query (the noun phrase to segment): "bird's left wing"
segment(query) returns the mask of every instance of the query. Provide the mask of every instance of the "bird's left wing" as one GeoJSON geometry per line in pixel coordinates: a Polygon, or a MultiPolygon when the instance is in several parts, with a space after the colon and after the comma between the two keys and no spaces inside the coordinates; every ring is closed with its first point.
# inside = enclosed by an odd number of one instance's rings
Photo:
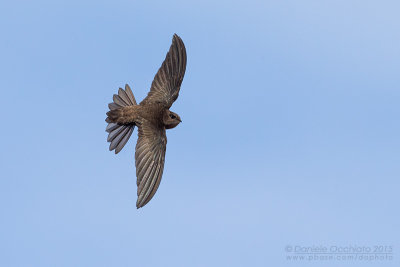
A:
{"type": "Polygon", "coordinates": [[[170,108],[173,103],[178,97],[181,84],[183,80],[186,68],[186,50],[183,42],[178,35],[174,34],[173,38],[172,43],[164,61],[158,71],[153,80],[150,91],[147,96],[140,104],[158,103],[162,103],[165,107],[170,108]]]}
{"type": "Polygon", "coordinates": [[[165,157],[167,139],[166,136],[165,128],[156,126],[144,119],[138,124],[138,139],[136,147],[135,158],[137,182],[138,189],[137,190],[138,199],[136,204],[137,208],[143,207],[145,205],[150,201],[156,192],[159,186],[163,172],[165,157]]]}

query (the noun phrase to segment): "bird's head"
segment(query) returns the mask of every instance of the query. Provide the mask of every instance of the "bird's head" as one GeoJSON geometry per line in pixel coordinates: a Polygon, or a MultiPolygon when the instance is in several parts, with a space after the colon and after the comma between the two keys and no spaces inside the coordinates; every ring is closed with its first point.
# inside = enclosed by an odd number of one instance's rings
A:
{"type": "Polygon", "coordinates": [[[166,129],[170,129],[175,127],[181,122],[182,122],[178,114],[175,113],[171,111],[167,110],[166,111],[164,115],[163,120],[166,129]]]}

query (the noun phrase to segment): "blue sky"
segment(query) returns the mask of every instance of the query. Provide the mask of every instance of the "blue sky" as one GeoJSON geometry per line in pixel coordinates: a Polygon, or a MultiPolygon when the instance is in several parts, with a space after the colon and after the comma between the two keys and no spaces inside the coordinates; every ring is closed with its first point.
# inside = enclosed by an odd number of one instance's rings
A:
{"type": "Polygon", "coordinates": [[[323,266],[399,266],[400,217],[398,213],[400,165],[400,87],[400,22],[398,1],[190,1],[12,1],[0,3],[0,52],[2,135],[0,194],[0,266],[323,266]],[[168,140],[165,170],[159,190],[150,203],[142,209],[136,210],[136,183],[134,159],[136,132],[121,153],[116,155],[108,151],[105,115],[113,94],[126,83],[130,84],[137,100],[143,99],[169,47],[173,33],[180,35],[187,48],[188,64],[180,95],[171,109],[182,116],[183,123],[167,132],[168,140]],[[287,246],[294,248],[315,246],[360,247],[393,246],[393,260],[354,260],[296,261],[287,259],[293,252],[285,252],[287,246]]]}

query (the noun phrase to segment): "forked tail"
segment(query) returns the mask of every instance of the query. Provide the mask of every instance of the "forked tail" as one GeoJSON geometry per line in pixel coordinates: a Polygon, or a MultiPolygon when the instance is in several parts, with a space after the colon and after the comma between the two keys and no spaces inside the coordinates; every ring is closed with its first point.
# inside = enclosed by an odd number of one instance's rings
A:
{"type": "Polygon", "coordinates": [[[110,142],[109,150],[111,151],[115,149],[115,154],[119,153],[125,145],[129,139],[134,129],[135,125],[134,123],[117,123],[116,121],[118,117],[119,111],[122,111],[122,108],[129,106],[133,106],[137,105],[136,101],[132,92],[131,88],[126,83],[125,90],[119,87],[118,94],[113,94],[113,102],[108,104],[110,110],[107,114],[106,122],[108,123],[106,130],[109,134],[106,142],[110,142]]]}

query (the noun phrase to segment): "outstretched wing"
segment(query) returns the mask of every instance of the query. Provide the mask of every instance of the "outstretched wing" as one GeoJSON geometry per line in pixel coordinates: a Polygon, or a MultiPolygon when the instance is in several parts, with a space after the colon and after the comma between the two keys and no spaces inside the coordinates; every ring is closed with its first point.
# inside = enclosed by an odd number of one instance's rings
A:
{"type": "Polygon", "coordinates": [[[166,146],[167,141],[165,128],[158,127],[143,119],[138,125],[138,139],[136,147],[135,158],[137,182],[138,189],[137,192],[138,197],[136,205],[139,208],[147,204],[152,198],[157,190],[160,183],[163,171],[165,158],[166,146]]]}
{"type": "Polygon", "coordinates": [[[178,97],[181,84],[184,77],[186,66],[186,50],[183,42],[178,35],[174,34],[171,46],[167,54],[165,59],[154,78],[151,87],[150,91],[147,96],[140,104],[157,103],[163,103],[169,109],[173,103],[178,97]]]}

